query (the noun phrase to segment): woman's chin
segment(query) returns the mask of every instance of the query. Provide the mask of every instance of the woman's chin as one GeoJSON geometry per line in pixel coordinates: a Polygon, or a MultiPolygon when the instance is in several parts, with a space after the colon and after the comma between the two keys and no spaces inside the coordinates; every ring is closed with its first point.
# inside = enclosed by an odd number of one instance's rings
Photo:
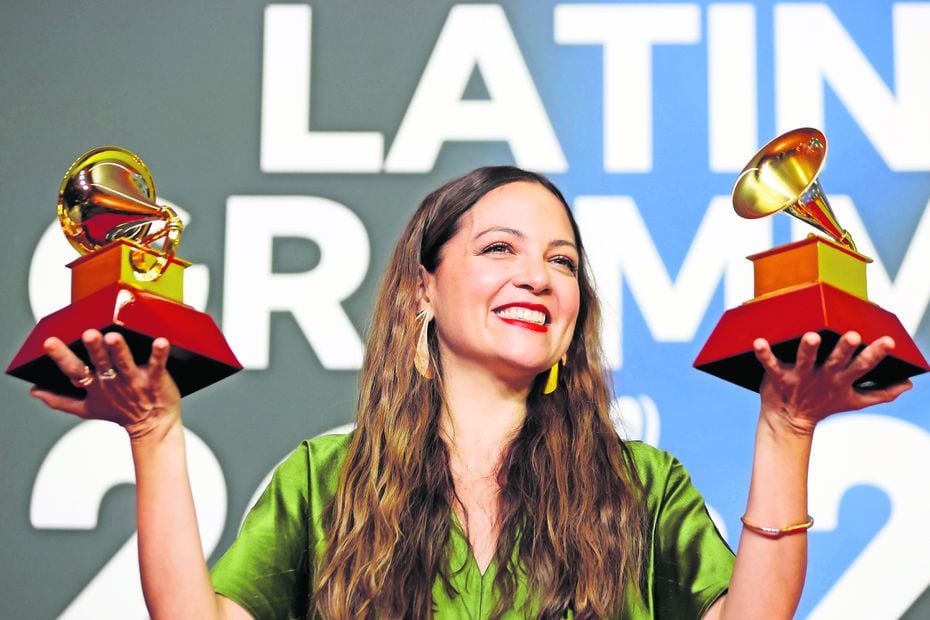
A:
{"type": "Polygon", "coordinates": [[[498,362],[496,375],[501,379],[509,383],[531,385],[538,375],[548,371],[551,366],[544,360],[535,359],[531,360],[507,358],[498,362]]]}

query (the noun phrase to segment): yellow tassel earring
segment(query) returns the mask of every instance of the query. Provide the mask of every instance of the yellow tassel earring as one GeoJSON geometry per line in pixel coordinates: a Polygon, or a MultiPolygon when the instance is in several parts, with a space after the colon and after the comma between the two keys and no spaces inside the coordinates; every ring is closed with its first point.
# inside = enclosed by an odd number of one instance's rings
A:
{"type": "Polygon", "coordinates": [[[557,362],[550,368],[548,376],[542,393],[547,395],[552,393],[556,390],[558,382],[559,366],[559,362],[557,362]]]}
{"type": "MultiPolygon", "coordinates": [[[[550,369],[550,370],[542,393],[547,395],[553,393],[556,389],[558,385],[559,367],[559,362],[556,362],[550,369]]],[[[567,354],[564,354],[560,360],[562,365],[565,366],[567,362],[567,354]]]]}
{"type": "Polygon", "coordinates": [[[415,320],[421,321],[421,324],[415,349],[414,361],[414,365],[416,369],[425,379],[432,379],[432,370],[430,366],[430,357],[428,337],[428,328],[431,318],[427,310],[423,310],[416,315],[415,320]]]}

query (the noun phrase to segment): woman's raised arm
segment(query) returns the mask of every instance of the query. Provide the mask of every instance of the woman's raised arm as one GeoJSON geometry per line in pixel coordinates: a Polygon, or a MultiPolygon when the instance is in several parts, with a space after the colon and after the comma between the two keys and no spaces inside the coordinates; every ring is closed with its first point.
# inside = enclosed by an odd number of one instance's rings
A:
{"type": "Polygon", "coordinates": [[[96,330],[89,330],[81,336],[95,370],[90,369],[59,339],[51,338],[44,343],[45,350],[72,382],[85,388],[87,393],[85,399],[76,399],[33,388],[31,394],[48,406],[87,419],[102,419],[121,424],[129,434],[135,470],[140,568],[146,603],[153,618],[250,618],[240,606],[213,592],[202,548],[188,475],[179,393],[166,368],[170,345],[165,338],[153,341],[151,357],[145,366],[137,366],[123,337],[117,333],[102,334],[96,330]]]}
{"type": "Polygon", "coordinates": [[[800,598],[806,573],[808,512],[808,469],[814,429],[819,421],[835,413],[855,410],[892,401],[913,385],[908,381],[881,389],[862,391],[854,388],[854,382],[873,368],[894,348],[893,340],[887,337],[876,340],[856,355],[862,339],[856,332],[849,332],[842,336],[834,349],[822,365],[814,364],[821,340],[817,333],[806,333],[801,340],[795,364],[787,364],[777,359],[765,339],[755,340],[754,347],[756,356],[766,370],[760,390],[761,407],[756,437],[749,495],[733,576],[728,594],[709,611],[705,618],[792,618],[800,598]]]}

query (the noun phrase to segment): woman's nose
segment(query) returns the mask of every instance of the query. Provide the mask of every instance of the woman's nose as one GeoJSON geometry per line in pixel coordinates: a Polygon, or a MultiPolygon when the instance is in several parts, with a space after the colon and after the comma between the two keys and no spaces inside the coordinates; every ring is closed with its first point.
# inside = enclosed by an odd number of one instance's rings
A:
{"type": "Polygon", "coordinates": [[[525,258],[521,263],[513,279],[513,284],[518,287],[538,293],[543,292],[548,290],[550,285],[550,276],[547,264],[544,260],[525,258]]]}

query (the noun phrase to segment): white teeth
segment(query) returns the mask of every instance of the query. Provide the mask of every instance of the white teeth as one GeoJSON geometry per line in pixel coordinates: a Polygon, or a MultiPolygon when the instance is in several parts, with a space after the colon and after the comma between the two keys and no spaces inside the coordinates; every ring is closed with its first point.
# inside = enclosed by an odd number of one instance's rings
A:
{"type": "Polygon", "coordinates": [[[496,311],[497,316],[504,318],[514,319],[534,323],[543,326],[546,322],[546,317],[545,313],[517,306],[511,306],[502,310],[496,311]]]}

